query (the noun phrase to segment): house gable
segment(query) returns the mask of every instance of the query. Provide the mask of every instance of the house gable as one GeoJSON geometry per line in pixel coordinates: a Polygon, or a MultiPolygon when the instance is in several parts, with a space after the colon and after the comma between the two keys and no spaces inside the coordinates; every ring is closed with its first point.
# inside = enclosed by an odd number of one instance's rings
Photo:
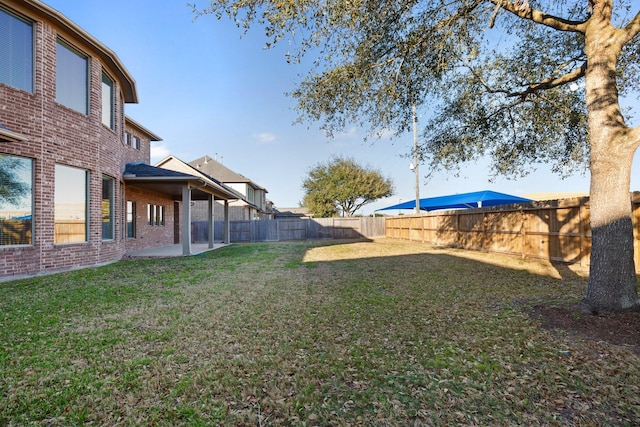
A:
{"type": "Polygon", "coordinates": [[[257,184],[247,177],[228,168],[216,160],[206,155],[190,162],[189,165],[209,176],[227,185],[243,195],[243,200],[246,205],[242,205],[239,201],[236,205],[240,206],[244,206],[245,210],[250,211],[244,216],[249,219],[253,219],[260,216],[271,215],[267,208],[266,197],[267,190],[263,187],[257,184]]]}

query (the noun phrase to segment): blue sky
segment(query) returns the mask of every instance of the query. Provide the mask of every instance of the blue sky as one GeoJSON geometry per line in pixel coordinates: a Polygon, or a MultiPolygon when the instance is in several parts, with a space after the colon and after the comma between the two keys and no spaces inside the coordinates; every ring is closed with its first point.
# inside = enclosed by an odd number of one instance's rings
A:
{"type": "MultiPolygon", "coordinates": [[[[269,191],[268,197],[279,208],[297,206],[303,197],[302,182],[310,168],[337,155],[354,158],[360,164],[377,169],[394,182],[396,194],[366,207],[358,213],[369,214],[376,209],[415,198],[415,174],[408,168],[410,160],[404,156],[410,152],[413,142],[411,133],[397,140],[364,141],[364,133],[354,127],[330,140],[313,125],[292,125],[297,116],[294,100],[285,95],[305,72],[304,65],[288,65],[285,59],[286,43],[269,50],[263,48],[266,40],[258,27],[245,35],[230,22],[206,16],[195,21],[186,0],[165,0],[161,2],[148,0],[44,0],[115,52],[137,82],[139,104],[126,104],[126,114],[161,137],[163,141],[152,144],[152,163],[172,154],[187,162],[205,155],[215,158],[233,170],[246,176],[269,191]]],[[[486,163],[467,165],[461,177],[441,174],[424,183],[424,165],[421,171],[420,197],[428,197],[488,189],[523,196],[532,193],[555,192],[586,192],[589,188],[589,174],[562,180],[543,167],[524,179],[513,180],[498,178],[491,182],[486,163]]],[[[640,190],[640,156],[635,156],[631,190],[640,190]]],[[[204,7],[207,1],[201,0],[199,6],[204,7]]]]}

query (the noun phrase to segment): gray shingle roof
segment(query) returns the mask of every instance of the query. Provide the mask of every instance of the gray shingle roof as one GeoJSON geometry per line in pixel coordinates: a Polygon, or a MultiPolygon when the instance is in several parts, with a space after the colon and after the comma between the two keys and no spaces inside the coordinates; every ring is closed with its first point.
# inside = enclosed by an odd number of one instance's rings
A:
{"type": "Polygon", "coordinates": [[[135,175],[136,177],[155,178],[196,178],[195,176],[184,173],[152,166],[142,162],[127,163],[124,171],[124,175],[135,175]]]}
{"type": "Polygon", "coordinates": [[[231,183],[249,183],[252,181],[244,176],[233,171],[217,161],[207,156],[205,156],[189,162],[189,165],[222,182],[231,183]]]}

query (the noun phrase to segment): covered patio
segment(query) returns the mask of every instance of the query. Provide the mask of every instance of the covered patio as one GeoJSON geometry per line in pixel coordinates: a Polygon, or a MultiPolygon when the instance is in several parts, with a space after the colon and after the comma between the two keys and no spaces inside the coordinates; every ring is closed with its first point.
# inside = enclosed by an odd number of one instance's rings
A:
{"type": "Polygon", "coordinates": [[[161,168],[139,162],[127,164],[123,176],[125,183],[129,186],[134,186],[145,190],[168,195],[175,201],[181,202],[181,242],[177,244],[127,252],[127,256],[163,256],[169,256],[179,250],[182,256],[186,256],[217,248],[214,239],[214,219],[213,212],[214,200],[220,200],[224,202],[224,231],[223,244],[230,244],[230,234],[228,208],[228,200],[236,200],[241,197],[237,192],[221,183],[194,170],[194,175],[169,169],[161,168]],[[191,202],[196,200],[203,200],[208,202],[209,211],[208,216],[209,230],[207,244],[191,244],[191,202]]]}

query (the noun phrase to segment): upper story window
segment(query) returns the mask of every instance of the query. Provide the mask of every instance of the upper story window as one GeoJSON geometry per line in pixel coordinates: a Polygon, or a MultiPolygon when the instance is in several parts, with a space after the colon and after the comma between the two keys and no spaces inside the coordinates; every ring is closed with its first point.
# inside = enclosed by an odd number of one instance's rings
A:
{"type": "Polygon", "coordinates": [[[133,136],[133,148],[137,150],[141,149],[140,148],[140,138],[136,136],[133,136]]]}
{"type": "Polygon", "coordinates": [[[132,137],[131,133],[127,132],[125,132],[125,143],[127,146],[131,146],[132,144],[132,137]]]}
{"type": "Polygon", "coordinates": [[[30,23],[0,8],[0,82],[25,91],[33,92],[33,25],[30,23]]]}
{"type": "Polygon", "coordinates": [[[102,123],[111,129],[114,129],[114,83],[107,75],[103,73],[102,76],[102,123]]]}
{"type": "Polygon", "coordinates": [[[58,39],[56,51],[56,101],[61,104],[66,106],[86,115],[88,114],[88,58],[82,55],[65,43],[58,39]]]}
{"type": "Polygon", "coordinates": [[[251,203],[255,203],[255,199],[254,190],[255,189],[248,185],[247,186],[247,201],[251,203]]]}
{"type": "Polygon", "coordinates": [[[255,190],[255,198],[254,202],[258,207],[263,208],[265,207],[265,192],[262,190],[255,190]]]}

